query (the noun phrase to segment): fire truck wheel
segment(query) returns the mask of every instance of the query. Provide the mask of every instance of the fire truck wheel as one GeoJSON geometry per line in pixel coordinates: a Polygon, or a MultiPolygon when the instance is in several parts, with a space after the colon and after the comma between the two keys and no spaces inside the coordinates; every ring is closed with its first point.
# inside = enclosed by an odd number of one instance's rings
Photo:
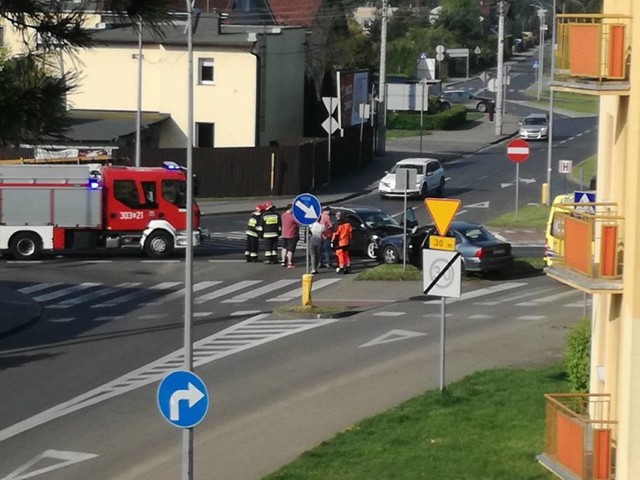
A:
{"type": "Polygon", "coordinates": [[[149,257],[158,259],[170,256],[173,250],[173,239],[169,233],[162,231],[156,231],[151,233],[146,241],[145,250],[149,257]]]}
{"type": "Polygon", "coordinates": [[[17,232],[14,236],[11,242],[11,252],[14,257],[19,260],[32,260],[38,258],[42,250],[42,242],[40,237],[36,233],[30,232],[17,232]]]}

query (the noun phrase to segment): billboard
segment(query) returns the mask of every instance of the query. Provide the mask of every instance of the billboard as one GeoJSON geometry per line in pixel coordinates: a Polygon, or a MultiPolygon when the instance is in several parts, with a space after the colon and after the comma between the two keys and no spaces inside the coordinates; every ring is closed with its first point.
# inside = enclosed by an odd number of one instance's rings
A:
{"type": "Polygon", "coordinates": [[[337,71],[338,98],[338,122],[342,128],[359,125],[368,119],[360,117],[360,104],[368,104],[369,100],[369,71],[347,72],[337,71]]]}

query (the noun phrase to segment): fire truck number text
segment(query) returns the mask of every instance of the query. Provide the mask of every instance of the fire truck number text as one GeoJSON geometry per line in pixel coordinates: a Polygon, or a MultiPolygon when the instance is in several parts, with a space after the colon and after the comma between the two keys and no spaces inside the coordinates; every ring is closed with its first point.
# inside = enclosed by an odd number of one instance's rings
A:
{"type": "Polygon", "coordinates": [[[143,218],[143,212],[141,211],[127,211],[123,212],[120,212],[120,219],[123,220],[142,220],[143,218]]]}

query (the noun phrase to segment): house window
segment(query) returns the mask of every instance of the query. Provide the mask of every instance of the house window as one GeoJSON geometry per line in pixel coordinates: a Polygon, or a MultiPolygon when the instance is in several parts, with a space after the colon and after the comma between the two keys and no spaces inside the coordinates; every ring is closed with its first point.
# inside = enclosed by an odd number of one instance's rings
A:
{"type": "Polygon", "coordinates": [[[196,123],[196,147],[203,147],[214,148],[214,123],[196,123]]]}
{"type": "Polygon", "coordinates": [[[199,61],[199,84],[214,84],[214,60],[210,58],[200,58],[199,61]]]}

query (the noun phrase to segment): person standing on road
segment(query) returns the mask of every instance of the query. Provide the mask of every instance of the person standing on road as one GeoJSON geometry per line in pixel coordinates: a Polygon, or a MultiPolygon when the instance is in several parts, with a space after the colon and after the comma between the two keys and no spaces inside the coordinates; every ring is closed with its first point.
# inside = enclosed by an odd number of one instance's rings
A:
{"type": "Polygon", "coordinates": [[[350,273],[351,269],[350,260],[349,249],[352,236],[352,228],[348,220],[341,215],[339,211],[336,216],[336,221],[337,225],[332,236],[332,245],[336,252],[338,262],[338,266],[336,269],[336,273],[341,273],[345,274],[350,273]]]}
{"type": "Polygon", "coordinates": [[[264,209],[264,213],[262,215],[262,237],[265,241],[265,259],[264,263],[273,264],[278,264],[278,253],[277,249],[278,243],[278,239],[282,232],[282,228],[280,215],[275,210],[275,206],[270,201],[266,201],[263,205],[264,209]]]}
{"type": "Polygon", "coordinates": [[[321,254],[320,267],[330,268],[331,264],[332,251],[331,248],[331,239],[333,232],[333,224],[330,218],[330,208],[327,206],[323,207],[321,215],[318,221],[324,228],[322,237],[321,254]]]}
{"type": "Polygon", "coordinates": [[[263,227],[262,224],[262,215],[263,205],[258,205],[252,213],[247,225],[246,232],[246,244],[245,257],[247,262],[257,262],[258,260],[259,239],[260,239],[263,227]]]}
{"type": "Polygon", "coordinates": [[[283,243],[282,254],[282,266],[288,268],[295,268],[295,265],[293,261],[296,248],[299,237],[299,226],[296,221],[291,209],[292,205],[287,203],[286,211],[281,215],[282,229],[282,239],[283,243]]]}
{"type": "Polygon", "coordinates": [[[318,269],[320,265],[322,254],[324,227],[318,219],[311,225],[310,230],[309,246],[311,262],[311,273],[314,274],[318,273],[318,269]]]}

